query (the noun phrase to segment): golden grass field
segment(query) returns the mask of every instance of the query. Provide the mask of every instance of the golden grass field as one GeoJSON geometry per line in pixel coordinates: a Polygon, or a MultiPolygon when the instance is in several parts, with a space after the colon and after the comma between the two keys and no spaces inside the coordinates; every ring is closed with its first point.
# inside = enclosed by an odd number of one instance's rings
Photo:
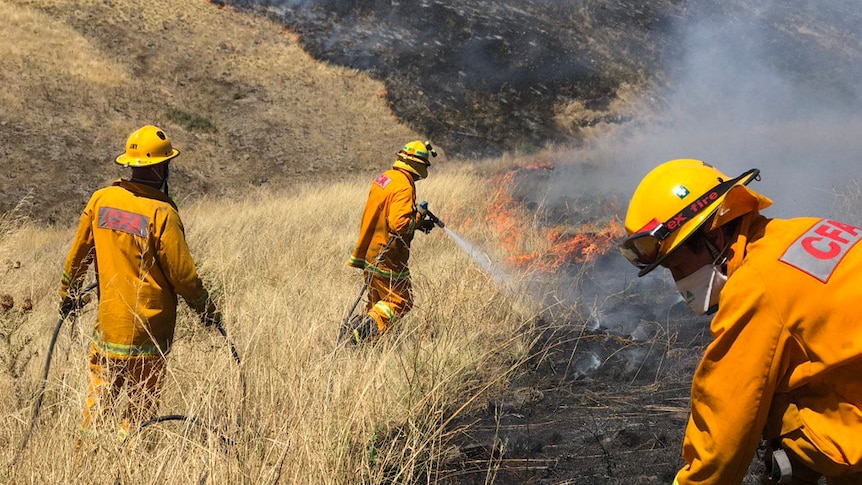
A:
{"type": "MultiPolygon", "coordinates": [[[[0,295],[12,295],[16,306],[0,313],[0,483],[368,483],[445,482],[437,468],[453,453],[446,441],[454,422],[500,388],[528,354],[519,330],[536,314],[532,304],[501,292],[442,231],[417,236],[412,263],[416,298],[415,310],[376,346],[356,350],[334,346],[338,327],[362,286],[361,274],[345,265],[357,234],[362,206],[373,175],[389,166],[399,145],[420,136],[393,117],[380,94],[384,86],[360,73],[315,62],[298,47],[296,37],[271,21],[220,9],[202,0],[85,2],[0,0],[0,35],[13,41],[0,43],[0,164],[0,295]],[[74,446],[86,386],[89,337],[96,315],[94,303],[76,322],[66,322],[56,344],[40,419],[19,460],[9,467],[26,432],[57,314],[59,278],[79,213],[92,191],[127,173],[111,163],[131,131],[148,122],[164,127],[182,153],[173,166],[172,186],[200,272],[224,312],[226,328],[243,361],[238,369],[221,334],[201,327],[182,302],[176,344],[169,357],[168,374],[160,413],[193,416],[202,426],[175,421],[152,426],[121,447],[116,440],[117,416],[108,416],[79,453],[74,446]],[[33,310],[21,310],[26,298],[33,310]]],[[[482,173],[446,159],[443,146],[431,177],[418,185],[419,196],[457,230],[461,221],[477,219],[460,235],[488,248],[489,233],[479,219],[492,191],[482,173]]]]}
{"type": "MultiPolygon", "coordinates": [[[[361,286],[361,274],[345,265],[355,237],[367,183],[354,182],[325,187],[305,186],[292,196],[260,194],[232,203],[204,199],[181,208],[192,252],[204,280],[217,296],[229,335],[243,360],[238,370],[220,334],[202,327],[183,304],[160,413],[193,416],[218,433],[207,433],[178,421],[151,426],[122,447],[116,442],[117,420],[109,418],[101,424],[84,452],[76,455],[74,444],[86,383],[86,353],[95,313],[93,304],[74,326],[67,323],[57,343],[40,421],[19,462],[0,473],[2,483],[259,483],[409,483],[442,481],[434,469],[447,454],[447,423],[475,407],[479,396],[506,385],[507,377],[525,357],[526,347],[516,329],[531,319],[530,305],[500,292],[440,230],[416,238],[412,263],[417,300],[415,309],[375,347],[335,349],[336,330],[361,286]],[[247,395],[242,399],[242,375],[247,380],[247,395]],[[233,442],[226,448],[218,435],[233,442]]],[[[0,313],[3,363],[0,373],[0,459],[11,460],[26,430],[52,330],[57,320],[57,289],[65,254],[74,232],[72,228],[48,229],[32,223],[10,222],[7,214],[0,244],[1,261],[20,261],[20,267],[3,265],[1,292],[32,299],[35,309],[24,314],[17,309],[0,313]]],[[[421,197],[431,200],[458,200],[458,205],[443,202],[435,209],[457,227],[471,205],[481,206],[486,195],[475,175],[445,171],[417,184],[421,197]]],[[[461,235],[482,244],[485,232],[480,224],[461,235]]]]}

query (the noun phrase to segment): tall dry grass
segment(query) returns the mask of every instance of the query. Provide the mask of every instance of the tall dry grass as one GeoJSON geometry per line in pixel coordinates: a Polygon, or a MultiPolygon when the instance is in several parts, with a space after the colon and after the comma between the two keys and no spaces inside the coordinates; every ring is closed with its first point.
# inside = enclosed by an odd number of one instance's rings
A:
{"type": "MultiPolygon", "coordinates": [[[[527,353],[517,330],[532,315],[530,305],[500,291],[441,231],[416,236],[411,264],[416,296],[416,308],[373,348],[335,348],[337,329],[363,283],[359,272],[347,267],[370,179],[327,186],[305,186],[289,197],[261,193],[237,202],[199,201],[181,209],[191,248],[205,282],[218,297],[229,336],[242,358],[241,369],[235,365],[220,334],[201,327],[183,305],[175,347],[168,359],[168,371],[160,414],[180,414],[197,418],[203,426],[174,421],[151,426],[120,447],[115,438],[118,418],[109,414],[76,454],[74,443],[86,385],[86,352],[95,315],[93,304],[74,326],[67,324],[58,341],[41,416],[29,445],[14,468],[3,470],[0,481],[7,483],[388,483],[427,483],[444,481],[437,471],[452,451],[446,442],[456,417],[477,407],[483,393],[500,389],[527,353]]],[[[57,318],[57,285],[73,228],[55,229],[25,225],[8,231],[0,250],[22,262],[21,267],[4,272],[0,292],[33,298],[35,311],[3,313],[4,359],[0,375],[0,459],[9,462],[25,432],[51,332],[57,318]]],[[[485,181],[464,171],[437,174],[416,185],[419,193],[453,229],[480,213],[488,196],[485,181]]],[[[481,244],[487,236],[479,223],[460,234],[481,244]]]]}

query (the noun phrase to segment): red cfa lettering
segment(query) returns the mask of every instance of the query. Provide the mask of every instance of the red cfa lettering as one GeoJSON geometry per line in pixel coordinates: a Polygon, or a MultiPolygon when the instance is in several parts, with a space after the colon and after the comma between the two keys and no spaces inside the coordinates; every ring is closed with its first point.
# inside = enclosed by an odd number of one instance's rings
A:
{"type": "Polygon", "coordinates": [[[847,237],[854,237],[858,235],[859,228],[841,223],[836,221],[828,220],[815,227],[813,233],[816,235],[803,238],[801,242],[802,247],[811,255],[816,258],[822,260],[826,260],[834,258],[842,253],[842,248],[852,242],[847,237]]]}
{"type": "Polygon", "coordinates": [[[387,175],[383,174],[382,174],[376,178],[374,182],[374,183],[382,188],[386,188],[386,187],[391,181],[391,180],[387,175]]]}
{"type": "Polygon", "coordinates": [[[779,260],[808,274],[822,282],[826,283],[845,256],[862,238],[862,229],[832,220],[822,219],[816,223],[789,246],[779,260]]]}
{"type": "Polygon", "coordinates": [[[114,208],[108,207],[100,207],[98,217],[98,227],[100,228],[116,230],[137,236],[146,237],[148,233],[148,226],[149,218],[143,215],[114,208]]]}

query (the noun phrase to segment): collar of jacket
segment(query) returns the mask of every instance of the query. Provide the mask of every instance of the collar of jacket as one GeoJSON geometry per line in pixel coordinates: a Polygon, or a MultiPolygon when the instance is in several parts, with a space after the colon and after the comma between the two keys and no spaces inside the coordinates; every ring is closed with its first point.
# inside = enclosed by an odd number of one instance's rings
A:
{"type": "Polygon", "coordinates": [[[759,212],[753,211],[740,217],[740,221],[735,233],[728,253],[727,268],[727,276],[730,277],[743,263],[746,253],[748,244],[757,240],[764,234],[765,226],[769,219],[763,216],[759,212]]]}
{"type": "Polygon", "coordinates": [[[112,186],[118,186],[132,193],[137,196],[157,200],[168,203],[176,210],[178,208],[172,198],[160,190],[145,184],[137,183],[122,179],[118,179],[112,183],[112,186]]]}
{"type": "Polygon", "coordinates": [[[408,180],[410,184],[414,189],[415,191],[415,180],[412,174],[409,172],[403,169],[399,168],[395,168],[393,169],[399,172],[400,172],[405,175],[405,176],[408,180]]]}

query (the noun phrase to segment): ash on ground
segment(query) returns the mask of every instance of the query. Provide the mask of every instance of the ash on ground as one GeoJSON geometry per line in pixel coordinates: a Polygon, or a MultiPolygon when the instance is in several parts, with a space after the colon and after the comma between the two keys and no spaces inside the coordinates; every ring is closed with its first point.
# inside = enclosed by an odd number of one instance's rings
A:
{"type": "MultiPolygon", "coordinates": [[[[679,297],[672,281],[659,269],[651,276],[627,282],[607,275],[632,270],[619,254],[608,254],[587,267],[571,268],[569,292],[547,297],[572,304],[564,311],[559,303],[526,332],[532,337],[532,357],[504,394],[489,400],[482,410],[461,419],[452,429],[464,428],[453,441],[458,450],[442,467],[439,483],[454,484],[542,484],[631,484],[670,483],[684,463],[681,457],[682,441],[689,414],[690,380],[705,348],[711,340],[708,317],[697,317],[679,297]]],[[[744,484],[757,484],[764,467],[755,457],[744,484]]]]}

